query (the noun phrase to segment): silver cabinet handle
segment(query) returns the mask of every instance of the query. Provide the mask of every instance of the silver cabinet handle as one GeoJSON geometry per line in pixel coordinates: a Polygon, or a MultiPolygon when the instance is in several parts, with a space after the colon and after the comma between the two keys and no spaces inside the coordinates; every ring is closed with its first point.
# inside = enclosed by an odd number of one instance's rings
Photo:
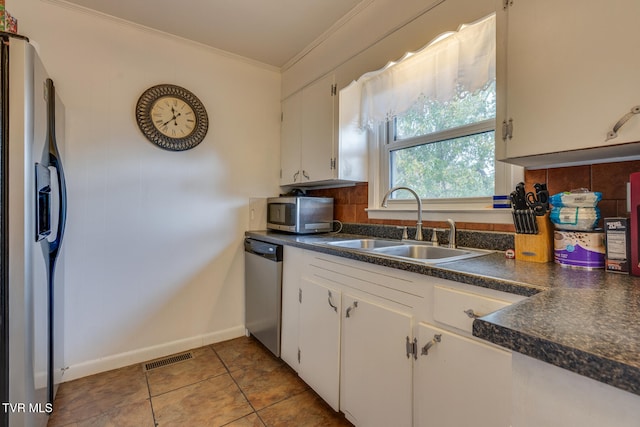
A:
{"type": "Polygon", "coordinates": [[[618,131],[633,115],[640,114],[640,104],[631,108],[630,112],[626,113],[614,126],[612,130],[607,133],[605,141],[616,138],[618,136],[617,133],[618,131]]]}
{"type": "Polygon", "coordinates": [[[332,295],[331,291],[328,291],[328,303],[331,308],[333,308],[334,311],[337,312],[337,306],[332,303],[332,295]]]}
{"type": "Polygon", "coordinates": [[[358,307],[358,302],[356,301],[354,301],[353,304],[346,309],[346,316],[347,318],[351,317],[351,314],[353,310],[358,307]]]}
{"type": "Polygon", "coordinates": [[[304,169],[302,172],[304,179],[305,177],[308,181],[310,178],[306,171],[304,169]]]}
{"type": "Polygon", "coordinates": [[[298,172],[294,173],[293,177],[293,181],[296,182],[299,175],[300,175],[300,171],[296,171],[298,172]]]}
{"type": "Polygon", "coordinates": [[[429,349],[437,343],[441,342],[442,335],[440,334],[435,334],[433,339],[426,344],[422,349],[421,351],[421,355],[428,355],[428,353],[429,349]]]}
{"type": "Polygon", "coordinates": [[[469,309],[464,311],[464,313],[470,318],[475,319],[481,317],[481,316],[475,313],[473,309],[469,309]]]}

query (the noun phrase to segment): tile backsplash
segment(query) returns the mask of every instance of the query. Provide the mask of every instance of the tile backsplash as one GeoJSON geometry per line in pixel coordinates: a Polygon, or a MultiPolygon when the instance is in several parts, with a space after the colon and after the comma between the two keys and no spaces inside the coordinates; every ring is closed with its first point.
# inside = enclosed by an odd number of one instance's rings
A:
{"type": "Polygon", "coordinates": [[[528,190],[535,182],[547,182],[549,191],[551,195],[564,191],[569,191],[573,189],[584,188],[602,193],[602,199],[598,204],[602,218],[609,217],[628,217],[627,206],[627,183],[631,173],[640,171],[640,161],[629,161],[625,162],[606,163],[549,169],[529,170],[525,171],[525,182],[528,190]]]}
{"type": "MultiPolygon", "coordinates": [[[[529,170],[525,170],[525,182],[527,191],[533,190],[533,184],[546,182],[551,195],[564,191],[581,188],[600,192],[604,195],[598,205],[601,211],[602,218],[620,216],[625,217],[629,216],[626,205],[626,184],[631,173],[640,171],[640,161],[628,161],[624,162],[606,163],[579,166],[529,170]]],[[[341,188],[312,190],[308,191],[308,195],[334,197],[334,215],[336,219],[344,223],[406,225],[415,225],[415,221],[369,219],[365,210],[368,202],[368,183],[359,183],[354,186],[341,188]]],[[[489,231],[514,231],[512,224],[489,224],[468,222],[457,224],[458,228],[463,229],[489,231]]],[[[426,222],[424,226],[448,228],[447,222],[426,222]]]]}

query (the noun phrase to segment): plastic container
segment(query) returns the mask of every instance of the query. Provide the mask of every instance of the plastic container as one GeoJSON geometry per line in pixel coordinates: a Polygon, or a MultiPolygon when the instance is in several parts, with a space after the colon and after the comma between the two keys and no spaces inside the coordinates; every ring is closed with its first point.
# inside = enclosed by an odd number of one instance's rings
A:
{"type": "Polygon", "coordinates": [[[598,192],[590,192],[583,189],[578,190],[573,190],[569,192],[563,192],[550,196],[549,203],[555,207],[595,207],[602,197],[602,193],[598,192]]]}
{"type": "Polygon", "coordinates": [[[592,232],[554,231],[554,261],[564,267],[587,269],[603,269],[605,265],[605,249],[604,234],[601,230],[592,232]]]}
{"type": "Polygon", "coordinates": [[[554,224],[556,229],[562,230],[585,231],[590,231],[596,228],[598,222],[601,216],[599,208],[595,207],[555,207],[551,209],[550,219],[554,224]]]}

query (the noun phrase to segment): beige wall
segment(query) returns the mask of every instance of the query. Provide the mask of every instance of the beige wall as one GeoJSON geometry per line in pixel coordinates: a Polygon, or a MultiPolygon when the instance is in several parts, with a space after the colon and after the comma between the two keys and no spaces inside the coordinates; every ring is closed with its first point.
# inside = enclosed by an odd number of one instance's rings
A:
{"type": "Polygon", "coordinates": [[[281,72],[167,35],[59,3],[36,0],[7,0],[7,9],[19,19],[19,30],[35,44],[67,108],[67,138],[64,155],[69,201],[68,228],[64,247],[66,251],[65,350],[69,379],[244,334],[242,234],[247,227],[249,197],[267,197],[278,193],[281,72]],[[204,141],[192,150],[181,152],[163,151],[146,140],[138,129],[134,117],[134,104],[145,89],[160,82],[181,85],[197,95],[209,111],[210,129],[204,141]]]}

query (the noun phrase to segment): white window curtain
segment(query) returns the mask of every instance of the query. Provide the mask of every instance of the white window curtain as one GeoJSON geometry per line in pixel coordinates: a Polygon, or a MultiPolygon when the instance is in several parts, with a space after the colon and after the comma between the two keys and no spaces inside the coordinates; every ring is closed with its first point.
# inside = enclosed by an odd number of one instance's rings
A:
{"type": "Polygon", "coordinates": [[[343,90],[341,96],[360,97],[359,126],[373,128],[397,115],[408,111],[419,99],[424,98],[445,102],[452,99],[464,91],[474,92],[495,79],[495,15],[493,14],[474,23],[461,26],[458,31],[443,34],[418,51],[406,54],[398,61],[389,63],[381,69],[366,74],[343,90]]]}

